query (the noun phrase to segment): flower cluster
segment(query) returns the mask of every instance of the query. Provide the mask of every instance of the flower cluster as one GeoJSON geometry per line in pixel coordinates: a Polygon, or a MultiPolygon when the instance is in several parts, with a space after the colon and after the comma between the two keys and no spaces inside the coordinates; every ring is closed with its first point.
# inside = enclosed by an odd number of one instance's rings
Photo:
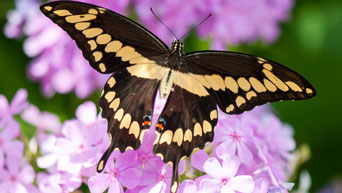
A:
{"type": "MultiPolygon", "coordinates": [[[[66,192],[72,192],[80,188],[82,184],[87,184],[91,193],[103,193],[107,188],[109,192],[143,193],[152,192],[170,192],[170,185],[172,174],[172,167],[162,162],[162,160],[152,152],[153,143],[156,136],[153,130],[146,132],[141,147],[135,151],[131,150],[121,153],[117,151],[113,152],[104,171],[100,173],[96,173],[96,163],[110,143],[106,133],[107,122],[98,115],[96,105],[92,102],[85,102],[76,109],[76,118],[61,123],[56,115],[46,112],[41,112],[37,107],[28,103],[26,90],[20,89],[10,104],[4,96],[0,95],[0,172],[0,186],[4,192],[34,192],[38,193],[53,192],[59,193],[66,192]],[[20,132],[17,114],[21,114],[20,118],[36,128],[34,136],[29,140],[20,132]],[[40,168],[36,174],[32,166],[36,166],[40,168]],[[32,145],[33,141],[37,141],[37,149],[32,145]]],[[[285,181],[292,172],[290,167],[291,153],[295,148],[291,126],[282,123],[267,107],[259,107],[250,112],[235,116],[229,116],[223,113],[219,113],[219,120],[215,134],[213,143],[207,145],[204,150],[197,150],[192,157],[180,162],[179,171],[182,180],[178,193],[195,192],[240,192],[245,193],[286,192],[291,189],[293,184],[285,181]]],[[[157,97],[154,118],[155,122],[165,101],[157,97]]]]}
{"type": "MultiPolygon", "coordinates": [[[[92,0],[81,0],[84,2],[98,5],[122,13],[126,12],[129,4],[133,4],[139,20],[163,40],[169,44],[174,37],[161,23],[157,21],[154,15],[150,12],[150,8],[153,8],[158,16],[172,29],[177,36],[182,36],[193,26],[197,24],[211,13],[213,15],[198,28],[198,34],[203,38],[212,38],[212,48],[216,49],[225,50],[226,48],[225,44],[238,44],[244,42],[249,43],[260,39],[268,43],[274,41],[279,35],[278,23],[286,19],[292,7],[292,0],[266,0],[258,1],[242,0],[238,1],[226,0],[209,0],[203,1],[189,0],[185,1],[179,0],[134,0],[136,1],[122,0],[113,3],[109,0],[100,1],[92,0]]],[[[90,67],[88,63],[83,57],[76,45],[67,34],[43,15],[39,10],[40,0],[16,0],[16,9],[8,13],[8,22],[5,28],[5,33],[7,37],[14,38],[24,35],[28,37],[24,40],[24,51],[30,57],[34,58],[29,65],[28,72],[29,77],[33,80],[41,82],[42,92],[47,96],[52,96],[55,92],[62,93],[66,93],[74,91],[79,98],[84,98],[90,95],[94,90],[102,87],[107,76],[98,73],[90,67]]]]}

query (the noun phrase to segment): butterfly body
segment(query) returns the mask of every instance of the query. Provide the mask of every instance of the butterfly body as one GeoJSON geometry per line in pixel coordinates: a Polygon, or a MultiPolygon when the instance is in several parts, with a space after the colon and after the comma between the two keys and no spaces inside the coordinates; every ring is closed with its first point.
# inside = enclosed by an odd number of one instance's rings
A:
{"type": "Polygon", "coordinates": [[[179,40],[175,40],[170,49],[159,38],[142,26],[126,17],[101,7],[84,3],[67,1],[49,2],[41,6],[42,12],[63,29],[75,40],[83,55],[94,69],[101,73],[112,73],[104,87],[99,103],[104,118],[108,121],[108,133],[110,140],[110,145],[100,160],[97,167],[98,172],[103,171],[106,163],[112,151],[117,150],[122,152],[139,148],[146,132],[150,128],[152,120],[154,100],[158,89],[162,98],[168,99],[155,127],[156,138],[153,147],[153,152],[165,162],[173,164],[173,175],[171,185],[171,192],[176,192],[178,188],[178,164],[181,158],[188,156],[197,148],[203,149],[205,144],[212,141],[218,118],[217,106],[224,112],[230,114],[239,114],[264,103],[285,100],[299,100],[311,98],[316,95],[315,90],[306,79],[294,71],[282,65],[267,59],[241,53],[221,51],[200,51],[188,53],[183,52],[183,43],[179,40]]]}

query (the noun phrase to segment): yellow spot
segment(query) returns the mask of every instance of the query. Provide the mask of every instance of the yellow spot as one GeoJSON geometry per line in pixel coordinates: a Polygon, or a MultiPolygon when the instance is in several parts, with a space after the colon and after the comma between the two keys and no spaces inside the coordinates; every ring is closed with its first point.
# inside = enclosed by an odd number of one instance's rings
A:
{"type": "Polygon", "coordinates": [[[121,121],[122,118],[124,113],[124,111],[122,108],[118,110],[114,116],[114,119],[118,119],[116,120],[121,121]]]}
{"type": "Polygon", "coordinates": [[[116,98],[110,105],[109,107],[113,109],[113,111],[116,111],[119,106],[120,102],[120,98],[116,98]]]}
{"type": "Polygon", "coordinates": [[[104,8],[100,8],[102,7],[98,8],[98,9],[101,14],[105,13],[106,9],[104,8]]]}
{"type": "Polygon", "coordinates": [[[198,136],[196,135],[202,136],[202,128],[200,124],[201,123],[196,123],[194,127],[194,136],[198,136]]]}
{"type": "Polygon", "coordinates": [[[119,151],[121,150],[117,147],[113,149],[115,150],[113,151],[119,151]]]}
{"type": "Polygon", "coordinates": [[[291,81],[286,81],[288,82],[285,82],[293,91],[298,92],[302,92],[302,89],[295,83],[291,81]]]}
{"type": "Polygon", "coordinates": [[[105,98],[109,104],[113,99],[114,99],[116,94],[115,91],[110,91],[106,93],[105,98]]]}
{"type": "Polygon", "coordinates": [[[107,82],[110,88],[111,88],[115,85],[116,81],[114,77],[111,77],[107,82]]]}
{"type": "Polygon", "coordinates": [[[284,92],[289,90],[288,86],[276,76],[268,70],[264,69],[262,70],[266,77],[277,86],[280,90],[284,91],[284,92]]]}
{"type": "Polygon", "coordinates": [[[164,157],[162,153],[157,153],[156,156],[160,157],[163,161],[164,159],[164,157]]]}
{"type": "Polygon", "coordinates": [[[123,118],[121,122],[119,127],[120,129],[125,128],[127,128],[127,130],[130,126],[132,117],[131,116],[129,113],[126,113],[123,118]]]}
{"type": "Polygon", "coordinates": [[[177,143],[178,146],[181,146],[183,139],[183,132],[182,128],[178,128],[175,132],[173,138],[173,140],[172,141],[177,143]]]}
{"type": "Polygon", "coordinates": [[[142,143],[143,142],[143,138],[146,131],[147,133],[148,129],[143,129],[145,130],[141,130],[140,134],[139,139],[141,142],[142,143]]]}
{"type": "Polygon", "coordinates": [[[166,142],[169,146],[171,143],[173,135],[173,132],[171,130],[167,130],[163,133],[162,133],[159,143],[160,144],[164,143],[166,142]]]}
{"type": "Polygon", "coordinates": [[[266,90],[266,89],[262,83],[257,79],[253,77],[251,77],[250,76],[249,81],[256,92],[257,91],[258,93],[265,92],[266,90]]]}
{"type": "Polygon", "coordinates": [[[103,91],[102,89],[100,97],[101,96],[102,97],[104,93],[104,89],[103,91]]]}
{"type": "Polygon", "coordinates": [[[225,83],[226,87],[234,93],[238,93],[238,85],[236,81],[231,77],[225,77],[225,83]]]}
{"type": "Polygon", "coordinates": [[[108,34],[103,34],[99,35],[96,39],[96,42],[99,44],[106,44],[111,41],[111,36],[108,34]]]}
{"type": "Polygon", "coordinates": [[[52,13],[54,13],[59,16],[64,16],[73,15],[67,10],[56,10],[52,13]]]}
{"type": "Polygon", "coordinates": [[[101,60],[103,55],[102,56],[102,52],[98,51],[95,51],[93,54],[95,62],[97,62],[101,60]]]}
{"type": "Polygon", "coordinates": [[[68,16],[64,19],[69,23],[76,23],[81,22],[88,21],[96,19],[96,15],[88,14],[82,14],[80,15],[76,15],[68,16]]]}
{"type": "Polygon", "coordinates": [[[266,79],[264,79],[264,82],[265,86],[269,91],[274,92],[277,90],[277,87],[268,80],[266,79]]]}
{"type": "Polygon", "coordinates": [[[154,145],[158,143],[160,138],[161,134],[155,130],[156,135],[157,135],[155,140],[153,144],[154,144],[154,145]]]}
{"type": "Polygon", "coordinates": [[[101,160],[98,165],[97,169],[98,171],[102,171],[104,166],[104,160],[101,160]]]}
{"type": "Polygon", "coordinates": [[[85,38],[92,38],[97,36],[101,34],[103,31],[101,28],[89,28],[91,29],[87,29],[81,32],[87,37],[85,38]]]}
{"type": "Polygon", "coordinates": [[[239,96],[237,97],[235,103],[236,101],[236,106],[239,107],[247,101],[241,96],[239,96]]]}
{"type": "Polygon", "coordinates": [[[174,84],[188,91],[193,94],[200,96],[209,96],[209,94],[205,87],[198,83],[189,73],[185,73],[178,71],[173,70],[174,72],[174,84]]]}
{"type": "Polygon", "coordinates": [[[120,41],[116,40],[113,41],[108,43],[106,46],[104,50],[106,50],[104,51],[108,53],[111,52],[116,52],[122,47],[122,43],[120,41]]]}
{"type": "Polygon", "coordinates": [[[140,131],[140,127],[138,122],[137,121],[133,121],[129,129],[129,134],[133,134],[135,138],[138,138],[140,131]]]}
{"type": "Polygon", "coordinates": [[[273,67],[272,66],[272,65],[268,63],[264,63],[263,66],[264,68],[270,71],[271,71],[273,67]]]}
{"type": "Polygon", "coordinates": [[[307,89],[305,90],[307,94],[312,94],[313,92],[313,90],[309,88],[305,88],[307,89]]]}
{"type": "Polygon", "coordinates": [[[128,150],[133,150],[135,149],[131,146],[127,146],[125,149],[125,151],[128,150]]]}
{"type": "Polygon", "coordinates": [[[246,91],[250,90],[251,86],[247,80],[243,77],[240,77],[237,81],[237,82],[239,86],[242,90],[246,91]]]}
{"type": "Polygon", "coordinates": [[[221,78],[222,77],[216,74],[213,75],[205,75],[204,77],[209,83],[213,89],[217,91],[221,89],[223,91],[225,91],[225,85],[224,80],[221,78]]]}
{"type": "Polygon", "coordinates": [[[189,129],[187,129],[184,134],[184,142],[188,141],[191,142],[192,140],[192,131],[189,129]]]}
{"type": "Polygon", "coordinates": [[[48,11],[51,11],[52,9],[52,7],[50,6],[45,6],[44,9],[48,11]]]}
{"type": "Polygon", "coordinates": [[[76,29],[80,31],[87,29],[91,24],[90,22],[79,22],[81,23],[76,23],[75,26],[76,29]]]}
{"type": "Polygon", "coordinates": [[[235,108],[233,104],[231,104],[226,108],[226,112],[229,113],[235,109],[233,108],[235,108]]]}
{"type": "Polygon", "coordinates": [[[140,54],[135,51],[135,49],[129,46],[125,46],[123,47],[116,53],[116,57],[121,57],[122,61],[127,61],[131,59],[137,58],[137,57],[141,56],[140,54]]]}
{"type": "Polygon", "coordinates": [[[246,94],[246,98],[249,100],[253,97],[257,97],[256,93],[254,91],[250,91],[246,94]]]}
{"type": "Polygon", "coordinates": [[[87,43],[89,44],[90,48],[91,51],[96,49],[97,47],[97,45],[95,41],[93,40],[89,40],[87,43]]]}
{"type": "Polygon", "coordinates": [[[95,9],[92,8],[88,10],[88,13],[91,14],[96,14],[94,15],[98,14],[98,11],[95,9]]]}
{"type": "Polygon", "coordinates": [[[106,71],[106,67],[104,63],[101,63],[100,62],[99,67],[101,71],[101,72],[105,72],[106,71]]]}
{"type": "Polygon", "coordinates": [[[217,110],[212,110],[210,113],[210,119],[212,120],[217,119],[217,110]]]}
{"type": "Polygon", "coordinates": [[[178,188],[178,183],[176,182],[174,182],[171,188],[171,193],[176,193],[176,192],[178,188]]]}
{"type": "Polygon", "coordinates": [[[260,64],[261,64],[265,62],[266,62],[266,60],[260,57],[257,57],[259,65],[260,64]]]}
{"type": "Polygon", "coordinates": [[[205,134],[212,131],[212,127],[210,123],[208,121],[204,120],[203,123],[203,133],[205,134]]]}

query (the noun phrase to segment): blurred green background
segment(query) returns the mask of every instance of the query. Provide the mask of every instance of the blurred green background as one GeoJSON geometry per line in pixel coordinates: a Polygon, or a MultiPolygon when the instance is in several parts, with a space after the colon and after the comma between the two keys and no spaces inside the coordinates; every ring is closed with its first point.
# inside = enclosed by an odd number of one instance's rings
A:
{"type": "MultiPolygon", "coordinates": [[[[308,170],[312,178],[312,188],[310,192],[315,192],[336,178],[342,178],[342,128],[340,118],[342,106],[342,59],[342,0],[297,0],[291,16],[288,21],[282,24],[281,29],[282,33],[279,39],[271,45],[265,45],[259,42],[251,45],[245,45],[231,48],[231,50],[253,54],[271,59],[294,69],[308,79],[316,89],[317,95],[313,100],[293,102],[280,102],[273,105],[282,120],[292,125],[295,129],[295,138],[298,145],[308,143],[313,153],[311,159],[302,166],[301,170],[308,170]]],[[[11,99],[19,88],[26,88],[29,93],[29,101],[45,111],[50,111],[59,115],[62,120],[73,117],[76,108],[82,101],[73,94],[62,95],[58,94],[49,99],[43,97],[40,92],[39,85],[28,80],[26,70],[29,60],[23,52],[21,40],[8,39],[0,32],[0,93],[11,99]]],[[[14,7],[14,0],[0,0],[0,27],[1,31],[6,21],[6,12],[14,7]]],[[[186,47],[195,50],[203,47],[193,35],[186,40],[186,47]]],[[[99,93],[91,95],[90,100],[97,101],[99,93]]]]}

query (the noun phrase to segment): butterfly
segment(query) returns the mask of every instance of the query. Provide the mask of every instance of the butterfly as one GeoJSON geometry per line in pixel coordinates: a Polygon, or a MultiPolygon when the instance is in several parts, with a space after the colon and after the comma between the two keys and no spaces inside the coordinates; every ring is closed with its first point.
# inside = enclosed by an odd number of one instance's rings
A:
{"type": "Polygon", "coordinates": [[[161,98],[167,98],[167,102],[158,119],[155,129],[157,136],[152,151],[165,162],[173,164],[173,173],[171,185],[171,192],[176,192],[179,184],[178,163],[182,158],[191,154],[195,148],[204,148],[205,144],[212,141],[218,118],[217,106],[224,112],[228,114],[239,114],[252,109],[256,106],[275,101],[308,99],[316,95],[315,90],[307,80],[294,71],[282,65],[267,59],[246,54],[226,51],[200,51],[188,53],[183,52],[183,43],[179,40],[174,40],[170,48],[155,35],[139,24],[124,16],[102,7],[84,3],[67,1],[49,2],[41,6],[41,11],[55,23],[68,33],[82,51],[84,58],[88,60],[91,66],[100,73],[112,74],[106,83],[99,102],[103,117],[108,121],[108,133],[110,140],[110,145],[100,160],[97,166],[97,171],[102,172],[111,153],[115,150],[122,152],[129,150],[135,150],[141,145],[144,134],[151,126],[155,96],[159,89],[161,98]]]}

